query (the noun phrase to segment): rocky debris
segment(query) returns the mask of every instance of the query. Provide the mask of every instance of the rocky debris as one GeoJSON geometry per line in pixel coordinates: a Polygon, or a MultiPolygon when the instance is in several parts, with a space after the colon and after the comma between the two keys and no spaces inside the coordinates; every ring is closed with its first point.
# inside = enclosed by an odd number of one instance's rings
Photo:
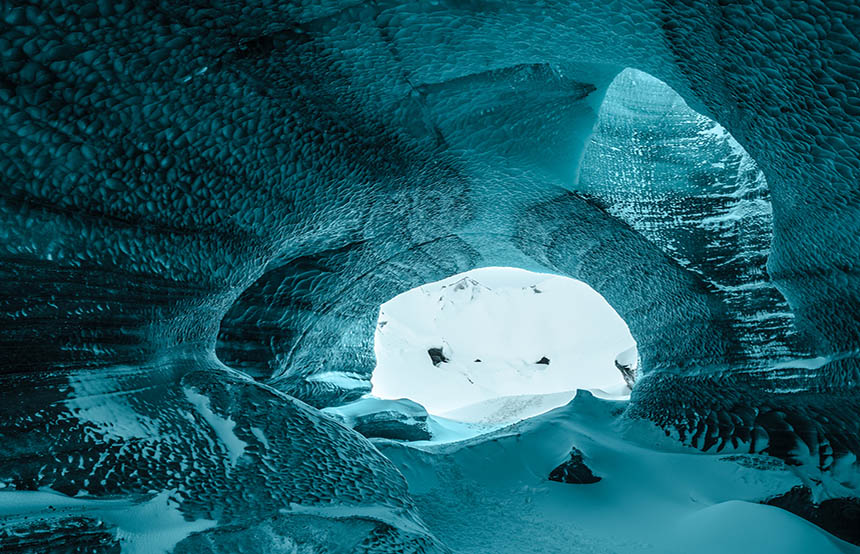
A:
{"type": "Polygon", "coordinates": [[[728,462],[735,463],[744,467],[765,471],[780,470],[787,470],[787,463],[781,459],[766,455],[748,454],[740,454],[738,455],[732,455],[721,457],[720,460],[728,462]]]}
{"type": "MultiPolygon", "coordinates": [[[[108,553],[119,552],[119,543],[114,531],[106,524],[98,519],[75,516],[67,517],[60,515],[54,518],[31,518],[25,517],[4,519],[0,529],[0,546],[3,552],[104,552],[108,553]],[[76,549],[69,549],[68,544],[73,541],[76,549]]],[[[52,506],[49,511],[54,511],[52,506]]]]}
{"type": "Polygon", "coordinates": [[[585,464],[583,453],[573,445],[570,452],[569,459],[565,461],[557,467],[553,469],[549,476],[549,480],[563,483],[576,484],[592,484],[600,481],[601,477],[595,476],[589,467],[585,464]]]}

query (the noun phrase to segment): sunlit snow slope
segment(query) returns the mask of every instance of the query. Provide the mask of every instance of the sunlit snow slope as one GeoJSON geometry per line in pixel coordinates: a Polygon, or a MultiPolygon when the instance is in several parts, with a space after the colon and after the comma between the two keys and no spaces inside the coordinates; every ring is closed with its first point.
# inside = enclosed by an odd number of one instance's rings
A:
{"type": "Polygon", "coordinates": [[[374,395],[384,398],[408,397],[422,404],[432,413],[438,414],[479,403],[478,408],[459,410],[454,417],[466,420],[505,410],[517,413],[536,405],[543,411],[567,402],[577,388],[599,388],[614,394],[629,392],[614,362],[617,355],[635,344],[625,323],[600,294],[584,283],[566,278],[508,268],[484,268],[426,285],[397,296],[381,307],[375,346],[378,363],[372,378],[374,395]],[[499,397],[529,397],[553,394],[548,404],[539,398],[503,399],[499,397]],[[441,349],[434,359],[428,351],[441,349]]]}

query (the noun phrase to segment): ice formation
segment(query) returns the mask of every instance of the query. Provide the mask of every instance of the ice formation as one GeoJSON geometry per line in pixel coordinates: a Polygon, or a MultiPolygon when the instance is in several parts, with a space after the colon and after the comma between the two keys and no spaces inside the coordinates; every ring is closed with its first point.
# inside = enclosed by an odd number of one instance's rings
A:
{"type": "MultiPolygon", "coordinates": [[[[852,547],[772,506],[754,504],[798,486],[809,488],[812,514],[827,501],[856,501],[860,447],[860,38],[860,8],[855,1],[582,0],[534,2],[375,1],[97,2],[6,0],[0,4],[0,380],[0,551],[373,552],[495,551],[542,536],[571,533],[593,551],[690,550],[690,544],[727,536],[714,529],[740,526],[752,545],[776,544],[769,527],[785,527],[785,551],[850,551],[852,547]],[[606,413],[586,399],[494,435],[419,450],[406,444],[370,441],[321,411],[358,400],[370,391],[378,308],[382,303],[413,287],[484,266],[508,266],[578,278],[598,291],[627,323],[639,350],[632,398],[606,413]],[[569,458],[574,446],[601,481],[584,485],[548,481],[549,473],[569,458]],[[481,486],[490,488],[469,533],[454,497],[480,498],[481,486]],[[590,499],[631,493],[628,511],[600,512],[590,499]],[[655,426],[680,453],[676,459],[640,437],[655,426]],[[588,426],[625,428],[625,442],[608,432],[589,439],[588,426]],[[778,461],[781,469],[738,470],[752,460],[778,461]],[[611,517],[615,527],[586,516],[572,528],[567,514],[588,514],[611,517]],[[652,480],[625,480],[626,470],[652,470],[652,480]],[[495,544],[487,537],[501,528],[517,539],[495,544]],[[674,461],[685,471],[666,473],[659,464],[674,461]],[[725,486],[732,474],[748,486],[725,486]],[[486,474],[457,480],[468,469],[486,474]]],[[[817,523],[832,530],[858,528],[855,520],[817,523]]],[[[546,543],[546,551],[578,543],[546,543]]]]}

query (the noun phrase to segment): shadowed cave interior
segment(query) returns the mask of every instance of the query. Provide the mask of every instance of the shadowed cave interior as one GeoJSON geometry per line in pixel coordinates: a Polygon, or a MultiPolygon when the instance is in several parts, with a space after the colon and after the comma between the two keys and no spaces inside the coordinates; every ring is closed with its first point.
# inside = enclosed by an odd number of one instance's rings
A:
{"type": "MultiPolygon", "coordinates": [[[[0,5],[0,391],[0,549],[4,552],[751,552],[858,552],[860,421],[858,396],[860,220],[860,8],[852,2],[541,2],[227,2],[221,3],[11,2],[0,5]],[[578,280],[615,312],[636,347],[608,368],[623,395],[585,384],[556,403],[494,416],[462,409],[454,427],[440,418],[484,361],[465,344],[416,344],[426,371],[467,370],[411,389],[439,409],[381,394],[379,377],[404,361],[380,353],[380,306],[411,289],[490,267],[505,267],[578,280]]],[[[521,355],[530,371],[556,371],[559,354],[521,355]]],[[[496,398],[535,393],[519,382],[496,398]]],[[[481,402],[503,380],[488,374],[481,402]]]]}

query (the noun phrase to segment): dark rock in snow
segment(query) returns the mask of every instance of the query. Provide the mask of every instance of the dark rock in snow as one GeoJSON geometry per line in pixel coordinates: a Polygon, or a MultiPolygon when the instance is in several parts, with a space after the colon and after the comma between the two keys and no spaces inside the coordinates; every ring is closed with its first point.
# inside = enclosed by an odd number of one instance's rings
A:
{"type": "Polygon", "coordinates": [[[446,363],[450,360],[444,355],[441,347],[436,347],[428,349],[428,354],[432,361],[433,365],[438,367],[440,363],[446,363]]]}
{"type": "Polygon", "coordinates": [[[537,364],[544,365],[548,365],[550,364],[550,360],[545,356],[543,356],[535,363],[537,364]]]}
{"type": "Polygon", "coordinates": [[[600,481],[601,477],[595,476],[589,467],[585,464],[582,452],[577,447],[571,447],[570,458],[554,469],[553,469],[549,476],[551,481],[573,484],[592,484],[600,481]]]}

